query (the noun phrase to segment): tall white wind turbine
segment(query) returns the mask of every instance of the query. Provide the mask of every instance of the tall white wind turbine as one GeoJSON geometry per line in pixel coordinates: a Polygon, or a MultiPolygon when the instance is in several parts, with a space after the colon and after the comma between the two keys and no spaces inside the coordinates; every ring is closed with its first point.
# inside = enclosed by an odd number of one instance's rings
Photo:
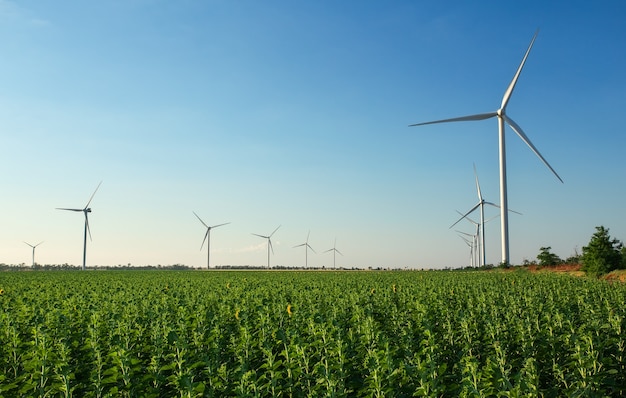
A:
{"type": "Polygon", "coordinates": [[[83,262],[82,266],[82,270],[86,270],[86,257],[87,237],[88,233],[91,241],[91,236],[88,219],[88,214],[92,211],[89,205],[94,197],[102,182],[101,181],[91,196],[89,200],[83,209],[67,208],[58,208],[56,209],[78,212],[83,212],[85,217],[84,238],[83,262]]]}
{"type": "Polygon", "coordinates": [[[333,251],[333,269],[337,268],[336,267],[336,254],[338,253],[343,256],[343,255],[336,247],[336,238],[334,244],[333,248],[330,249],[325,251],[325,253],[328,252],[333,251]]]}
{"type": "Polygon", "coordinates": [[[43,243],[43,241],[35,245],[32,245],[27,242],[23,242],[32,248],[32,266],[35,266],[35,251],[36,247],[43,243]]]}
{"type": "Polygon", "coordinates": [[[308,234],[307,233],[307,238],[305,242],[305,243],[294,246],[294,248],[304,246],[305,248],[305,268],[308,268],[308,249],[311,249],[315,254],[315,250],[310,246],[308,242],[310,234],[310,230],[308,234]]]}
{"type": "Polygon", "coordinates": [[[501,228],[502,254],[502,263],[509,264],[509,244],[508,221],[508,205],[507,190],[505,132],[505,121],[513,130],[529,147],[552,172],[562,183],[563,181],[556,172],[539,152],[518,124],[513,121],[506,113],[506,108],[530,51],[538,34],[538,30],[534,35],[526,52],[512,80],[504,94],[500,108],[493,112],[472,115],[421,123],[413,124],[409,126],[417,126],[440,123],[464,121],[478,121],[488,119],[496,116],[498,120],[499,140],[500,191],[501,228]]]}
{"type": "Polygon", "coordinates": [[[273,254],[273,249],[271,241],[271,238],[274,234],[280,227],[282,225],[279,225],[271,234],[267,236],[253,233],[251,234],[268,240],[268,248],[267,267],[269,270],[270,266],[270,249],[273,254]]]}
{"type": "Polygon", "coordinates": [[[203,239],[200,250],[203,248],[205,241],[207,242],[207,269],[210,269],[210,233],[211,229],[226,225],[231,223],[225,223],[212,226],[208,226],[195,212],[196,211],[192,211],[193,213],[198,219],[206,228],[206,232],[203,239]]]}

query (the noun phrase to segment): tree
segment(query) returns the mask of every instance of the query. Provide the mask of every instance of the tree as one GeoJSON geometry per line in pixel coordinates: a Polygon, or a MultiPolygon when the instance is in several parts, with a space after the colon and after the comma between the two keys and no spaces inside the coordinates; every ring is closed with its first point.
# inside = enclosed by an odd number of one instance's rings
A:
{"type": "Polygon", "coordinates": [[[539,255],[537,257],[540,266],[553,266],[562,263],[562,260],[555,254],[550,252],[551,247],[541,247],[539,255]]]}
{"type": "Polygon", "coordinates": [[[622,250],[623,244],[618,240],[610,237],[609,230],[602,226],[598,226],[588,245],[583,247],[582,252],[582,270],[586,272],[590,275],[598,276],[610,272],[623,266],[622,255],[622,250]]]}

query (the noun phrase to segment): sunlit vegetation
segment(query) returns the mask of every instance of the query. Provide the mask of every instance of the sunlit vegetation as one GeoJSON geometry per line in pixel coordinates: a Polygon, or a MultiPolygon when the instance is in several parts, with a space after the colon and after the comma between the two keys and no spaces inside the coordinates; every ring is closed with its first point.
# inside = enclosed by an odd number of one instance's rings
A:
{"type": "Polygon", "coordinates": [[[0,396],[70,397],[167,396],[306,397],[511,396],[624,396],[626,392],[626,288],[623,284],[556,274],[502,271],[482,272],[357,272],[233,271],[195,272],[133,270],[94,272],[0,272],[0,396]]]}

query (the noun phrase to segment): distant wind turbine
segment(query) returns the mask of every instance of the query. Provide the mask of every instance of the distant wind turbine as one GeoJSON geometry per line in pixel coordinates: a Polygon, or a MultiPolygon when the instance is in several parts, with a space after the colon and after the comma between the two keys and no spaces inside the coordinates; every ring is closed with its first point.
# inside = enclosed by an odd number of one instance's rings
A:
{"type": "MultiPolygon", "coordinates": [[[[475,221],[469,217],[469,212],[465,214],[462,213],[457,210],[457,212],[461,217],[457,222],[450,227],[451,228],[459,222],[464,219],[476,226],[476,232],[475,236],[476,240],[478,261],[476,262],[478,266],[482,266],[486,265],[486,261],[483,257],[481,260],[481,256],[484,256],[486,252],[484,245],[484,225],[490,221],[500,216],[501,215],[497,215],[492,217],[484,221],[478,222],[475,221]]],[[[513,212],[517,214],[522,215],[522,213],[509,209],[509,212],[513,212]]],[[[464,233],[462,232],[457,230],[458,233],[464,233]]]]}
{"type": "Polygon", "coordinates": [[[270,249],[273,254],[273,249],[271,241],[271,238],[274,234],[280,227],[282,225],[279,225],[270,235],[266,236],[252,233],[252,235],[254,235],[268,240],[268,256],[267,267],[269,270],[270,266],[270,249]]]}
{"type": "Polygon", "coordinates": [[[477,173],[475,163],[474,166],[474,170],[476,186],[479,202],[474,206],[472,208],[453,224],[449,227],[451,228],[478,208],[480,209],[480,246],[478,255],[480,259],[480,264],[481,266],[486,264],[485,243],[485,236],[484,227],[485,223],[484,214],[484,206],[489,205],[495,207],[500,207],[495,204],[491,202],[486,201],[483,197],[481,191],[477,173]]]}
{"type": "Polygon", "coordinates": [[[414,124],[409,126],[417,126],[440,123],[463,121],[478,121],[488,119],[497,116],[499,129],[499,154],[500,176],[500,200],[501,222],[502,258],[502,263],[509,264],[508,209],[506,167],[505,126],[505,121],[513,130],[530,148],[561,182],[564,182],[539,152],[526,135],[518,124],[506,115],[506,108],[522,70],[536,38],[538,33],[538,30],[534,35],[526,52],[512,80],[504,94],[500,108],[493,112],[459,117],[414,124]]]}
{"type": "Polygon", "coordinates": [[[343,256],[343,254],[337,249],[336,248],[336,238],[334,244],[333,248],[330,249],[325,251],[325,253],[328,252],[333,251],[333,269],[335,268],[336,264],[336,253],[338,253],[343,256]]]}
{"type": "Polygon", "coordinates": [[[305,243],[299,245],[293,246],[295,247],[293,248],[305,246],[305,268],[308,268],[308,249],[311,249],[315,254],[315,250],[310,246],[308,242],[310,234],[310,230],[308,234],[307,233],[307,238],[305,243]]]}
{"type": "Polygon", "coordinates": [[[82,270],[86,270],[86,257],[87,237],[88,233],[91,241],[91,236],[88,219],[88,214],[92,211],[89,205],[94,197],[102,182],[101,181],[91,196],[89,200],[83,209],[67,208],[58,208],[56,209],[63,210],[79,212],[83,212],[85,216],[84,239],[83,262],[82,266],[82,270]]]}
{"type": "Polygon", "coordinates": [[[205,241],[207,242],[207,269],[210,269],[210,233],[211,229],[219,227],[225,225],[230,224],[230,222],[216,225],[212,226],[208,226],[195,212],[196,211],[192,211],[193,213],[198,219],[206,228],[207,229],[202,242],[200,250],[203,248],[205,241]]]}
{"type": "Polygon", "coordinates": [[[475,265],[476,256],[475,249],[477,238],[475,235],[473,235],[460,231],[457,230],[458,236],[466,243],[469,248],[470,246],[470,267],[474,267],[475,265]],[[464,235],[472,237],[471,241],[463,236],[461,235],[464,235]]]}
{"type": "Polygon", "coordinates": [[[32,245],[27,242],[23,242],[32,248],[32,266],[35,266],[35,251],[36,247],[43,243],[43,241],[35,245],[32,245]]]}

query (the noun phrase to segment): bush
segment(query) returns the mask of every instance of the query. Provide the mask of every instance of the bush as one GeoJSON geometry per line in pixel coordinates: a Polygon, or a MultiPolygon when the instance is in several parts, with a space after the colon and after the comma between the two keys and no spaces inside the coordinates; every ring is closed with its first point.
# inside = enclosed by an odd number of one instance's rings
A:
{"type": "Polygon", "coordinates": [[[537,257],[540,266],[555,266],[563,262],[556,254],[550,252],[551,247],[541,247],[539,255],[537,257]]]}
{"type": "Polygon", "coordinates": [[[601,226],[596,228],[596,232],[592,237],[588,245],[582,248],[582,270],[586,272],[590,275],[597,276],[604,274],[623,267],[624,263],[622,253],[622,249],[623,245],[620,241],[609,236],[609,230],[601,226]]]}

